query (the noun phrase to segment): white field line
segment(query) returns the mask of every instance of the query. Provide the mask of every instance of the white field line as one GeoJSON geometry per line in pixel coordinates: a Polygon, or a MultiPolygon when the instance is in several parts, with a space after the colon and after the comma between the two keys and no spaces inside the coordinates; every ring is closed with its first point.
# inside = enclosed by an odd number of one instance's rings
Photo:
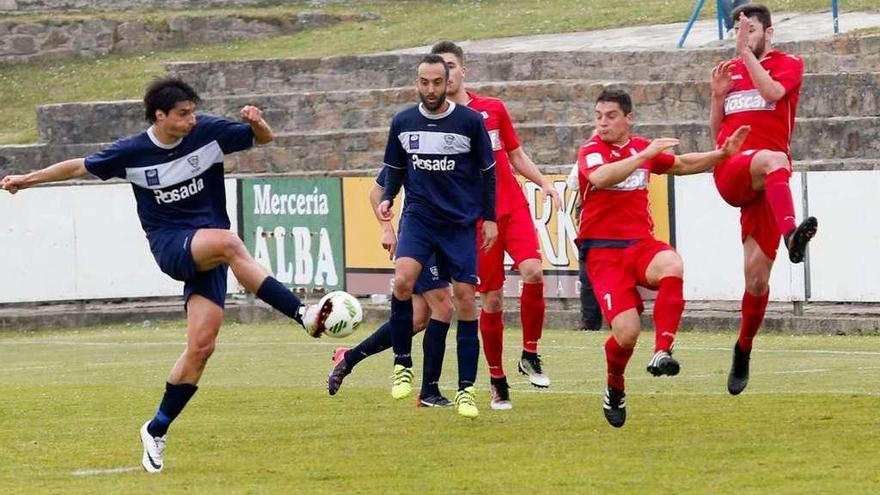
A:
{"type": "Polygon", "coordinates": [[[83,469],[71,472],[70,474],[73,476],[90,476],[112,474],[131,472],[143,470],[141,467],[119,467],[117,468],[95,469],[83,469]]]}

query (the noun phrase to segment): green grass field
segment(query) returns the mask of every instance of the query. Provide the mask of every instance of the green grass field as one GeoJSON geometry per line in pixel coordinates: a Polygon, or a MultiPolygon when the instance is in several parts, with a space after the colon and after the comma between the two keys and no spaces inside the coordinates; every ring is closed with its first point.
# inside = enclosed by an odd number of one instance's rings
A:
{"type": "MultiPolygon", "coordinates": [[[[325,383],[333,347],[366,336],[369,328],[344,341],[314,340],[285,326],[226,325],[198,393],[170,431],[165,473],[149,476],[138,469],[141,451],[137,430],[156,408],[166,373],[181,350],[185,332],[181,326],[124,327],[0,335],[0,493],[490,493],[847,493],[880,492],[880,364],[880,337],[759,337],[753,360],[752,382],[743,396],[729,397],[724,389],[733,335],[684,333],[676,349],[684,371],[676,378],[653,379],[643,370],[651,352],[649,339],[638,349],[628,370],[628,424],[618,431],[606,424],[601,411],[604,363],[601,345],[607,334],[546,331],[541,350],[553,385],[548,391],[535,391],[520,377],[512,376],[513,411],[495,412],[488,409],[487,375],[481,362],[478,395],[482,416],[472,421],[458,417],[453,410],[417,409],[413,400],[394,403],[389,394],[390,363],[388,354],[361,363],[336,397],[326,396],[325,383]]],[[[451,337],[442,387],[451,394],[456,371],[451,337]]],[[[513,371],[519,329],[508,330],[508,374],[513,371]]]]}
{"type": "MultiPolygon", "coordinates": [[[[0,122],[0,145],[36,142],[36,105],[77,101],[99,101],[140,98],[148,80],[165,73],[164,63],[171,61],[208,61],[287,57],[310,57],[377,52],[433,43],[440,39],[466,40],[560,32],[584,31],[626,26],[687,21],[694,4],[693,0],[559,0],[545,2],[526,0],[451,0],[440,3],[429,0],[393,0],[334,4],[322,8],[334,12],[374,13],[380,15],[377,21],[343,24],[266,39],[226,43],[130,55],[115,55],[94,59],[72,59],[0,66],[0,105],[9,117],[0,122]]],[[[64,18],[87,18],[97,16],[155,21],[167,13],[134,11],[125,13],[85,14],[17,17],[16,20],[49,21],[64,18]]],[[[250,16],[291,15],[308,8],[302,5],[256,9],[195,10],[185,15],[200,15],[237,13],[250,16]]],[[[774,12],[830,10],[829,0],[769,0],[765,2],[774,12]]],[[[878,0],[850,0],[841,4],[844,11],[879,11],[878,0]]],[[[715,16],[715,2],[709,1],[703,9],[703,18],[715,16]]]]}

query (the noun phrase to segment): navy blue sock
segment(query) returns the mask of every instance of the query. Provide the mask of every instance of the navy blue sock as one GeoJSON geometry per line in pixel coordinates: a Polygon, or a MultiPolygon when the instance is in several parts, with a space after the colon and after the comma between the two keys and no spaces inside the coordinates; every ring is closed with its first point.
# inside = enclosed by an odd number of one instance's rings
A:
{"type": "Polygon", "coordinates": [[[345,354],[344,358],[349,367],[352,368],[365,358],[391,348],[392,344],[391,335],[391,325],[389,320],[381,326],[375,332],[366,338],[360,343],[345,354]]]}
{"type": "Polygon", "coordinates": [[[446,322],[430,319],[424,334],[423,343],[423,375],[420,395],[423,397],[440,394],[438,383],[441,375],[445,352],[445,342],[450,324],[446,322]]]}
{"type": "Polygon", "coordinates": [[[178,384],[174,384],[166,383],[166,389],[163,398],[154,418],[149,424],[147,428],[148,432],[154,437],[160,437],[165,435],[171,422],[177,417],[188,402],[198,389],[196,385],[184,383],[178,384]]]}
{"type": "Polygon", "coordinates": [[[413,332],[413,307],[411,298],[404,301],[399,300],[392,295],[390,325],[392,341],[392,345],[394,352],[394,364],[399,364],[408,368],[412,367],[412,360],[411,356],[413,332]]]}
{"type": "Polygon", "coordinates": [[[459,380],[459,391],[474,384],[476,380],[480,347],[478,336],[478,324],[476,320],[468,321],[459,320],[457,330],[457,349],[459,380]]]}
{"type": "Polygon", "coordinates": [[[302,320],[299,313],[302,303],[299,298],[286,287],[273,277],[269,276],[262,283],[257,291],[256,296],[280,312],[302,324],[302,320]]]}

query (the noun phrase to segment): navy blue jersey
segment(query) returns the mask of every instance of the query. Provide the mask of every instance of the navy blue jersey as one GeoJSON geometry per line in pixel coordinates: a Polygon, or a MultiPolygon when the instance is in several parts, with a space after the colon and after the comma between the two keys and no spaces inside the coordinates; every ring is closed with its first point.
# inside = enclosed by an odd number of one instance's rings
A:
{"type": "Polygon", "coordinates": [[[137,211],[143,228],[147,234],[162,229],[230,228],[230,222],[226,211],[223,160],[225,154],[247,149],[254,145],[253,129],[249,125],[209,116],[200,116],[190,133],[173,145],[165,145],[157,140],[150,129],[117,141],[105,149],[88,156],[85,160],[86,170],[101,179],[121,178],[131,182],[137,205],[137,211]]]}
{"type": "Polygon", "coordinates": [[[384,166],[407,170],[403,184],[406,196],[403,214],[416,214],[425,221],[437,225],[449,225],[472,226],[483,213],[482,171],[491,169],[495,164],[491,143],[480,114],[464,106],[449,102],[449,109],[441,114],[430,114],[420,105],[411,107],[396,114],[392,121],[384,159],[384,166]]]}

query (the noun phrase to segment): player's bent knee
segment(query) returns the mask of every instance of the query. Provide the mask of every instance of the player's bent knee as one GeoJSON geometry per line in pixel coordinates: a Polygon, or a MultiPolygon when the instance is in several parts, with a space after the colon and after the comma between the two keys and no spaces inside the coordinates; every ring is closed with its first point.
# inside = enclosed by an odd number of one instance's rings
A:
{"type": "Polygon", "coordinates": [[[746,280],[746,291],[754,295],[761,295],[765,293],[769,288],[769,281],[762,277],[752,277],[746,280]]]}
{"type": "Polygon", "coordinates": [[[215,342],[212,341],[207,343],[197,344],[187,346],[187,354],[194,360],[201,363],[206,363],[215,350],[215,342]]]}
{"type": "Polygon", "coordinates": [[[519,265],[520,274],[524,283],[530,284],[543,283],[543,272],[541,264],[539,260],[527,260],[519,265]]]}
{"type": "Polygon", "coordinates": [[[500,291],[493,291],[481,294],[481,308],[484,312],[491,313],[496,313],[503,310],[503,299],[500,291]]]}

